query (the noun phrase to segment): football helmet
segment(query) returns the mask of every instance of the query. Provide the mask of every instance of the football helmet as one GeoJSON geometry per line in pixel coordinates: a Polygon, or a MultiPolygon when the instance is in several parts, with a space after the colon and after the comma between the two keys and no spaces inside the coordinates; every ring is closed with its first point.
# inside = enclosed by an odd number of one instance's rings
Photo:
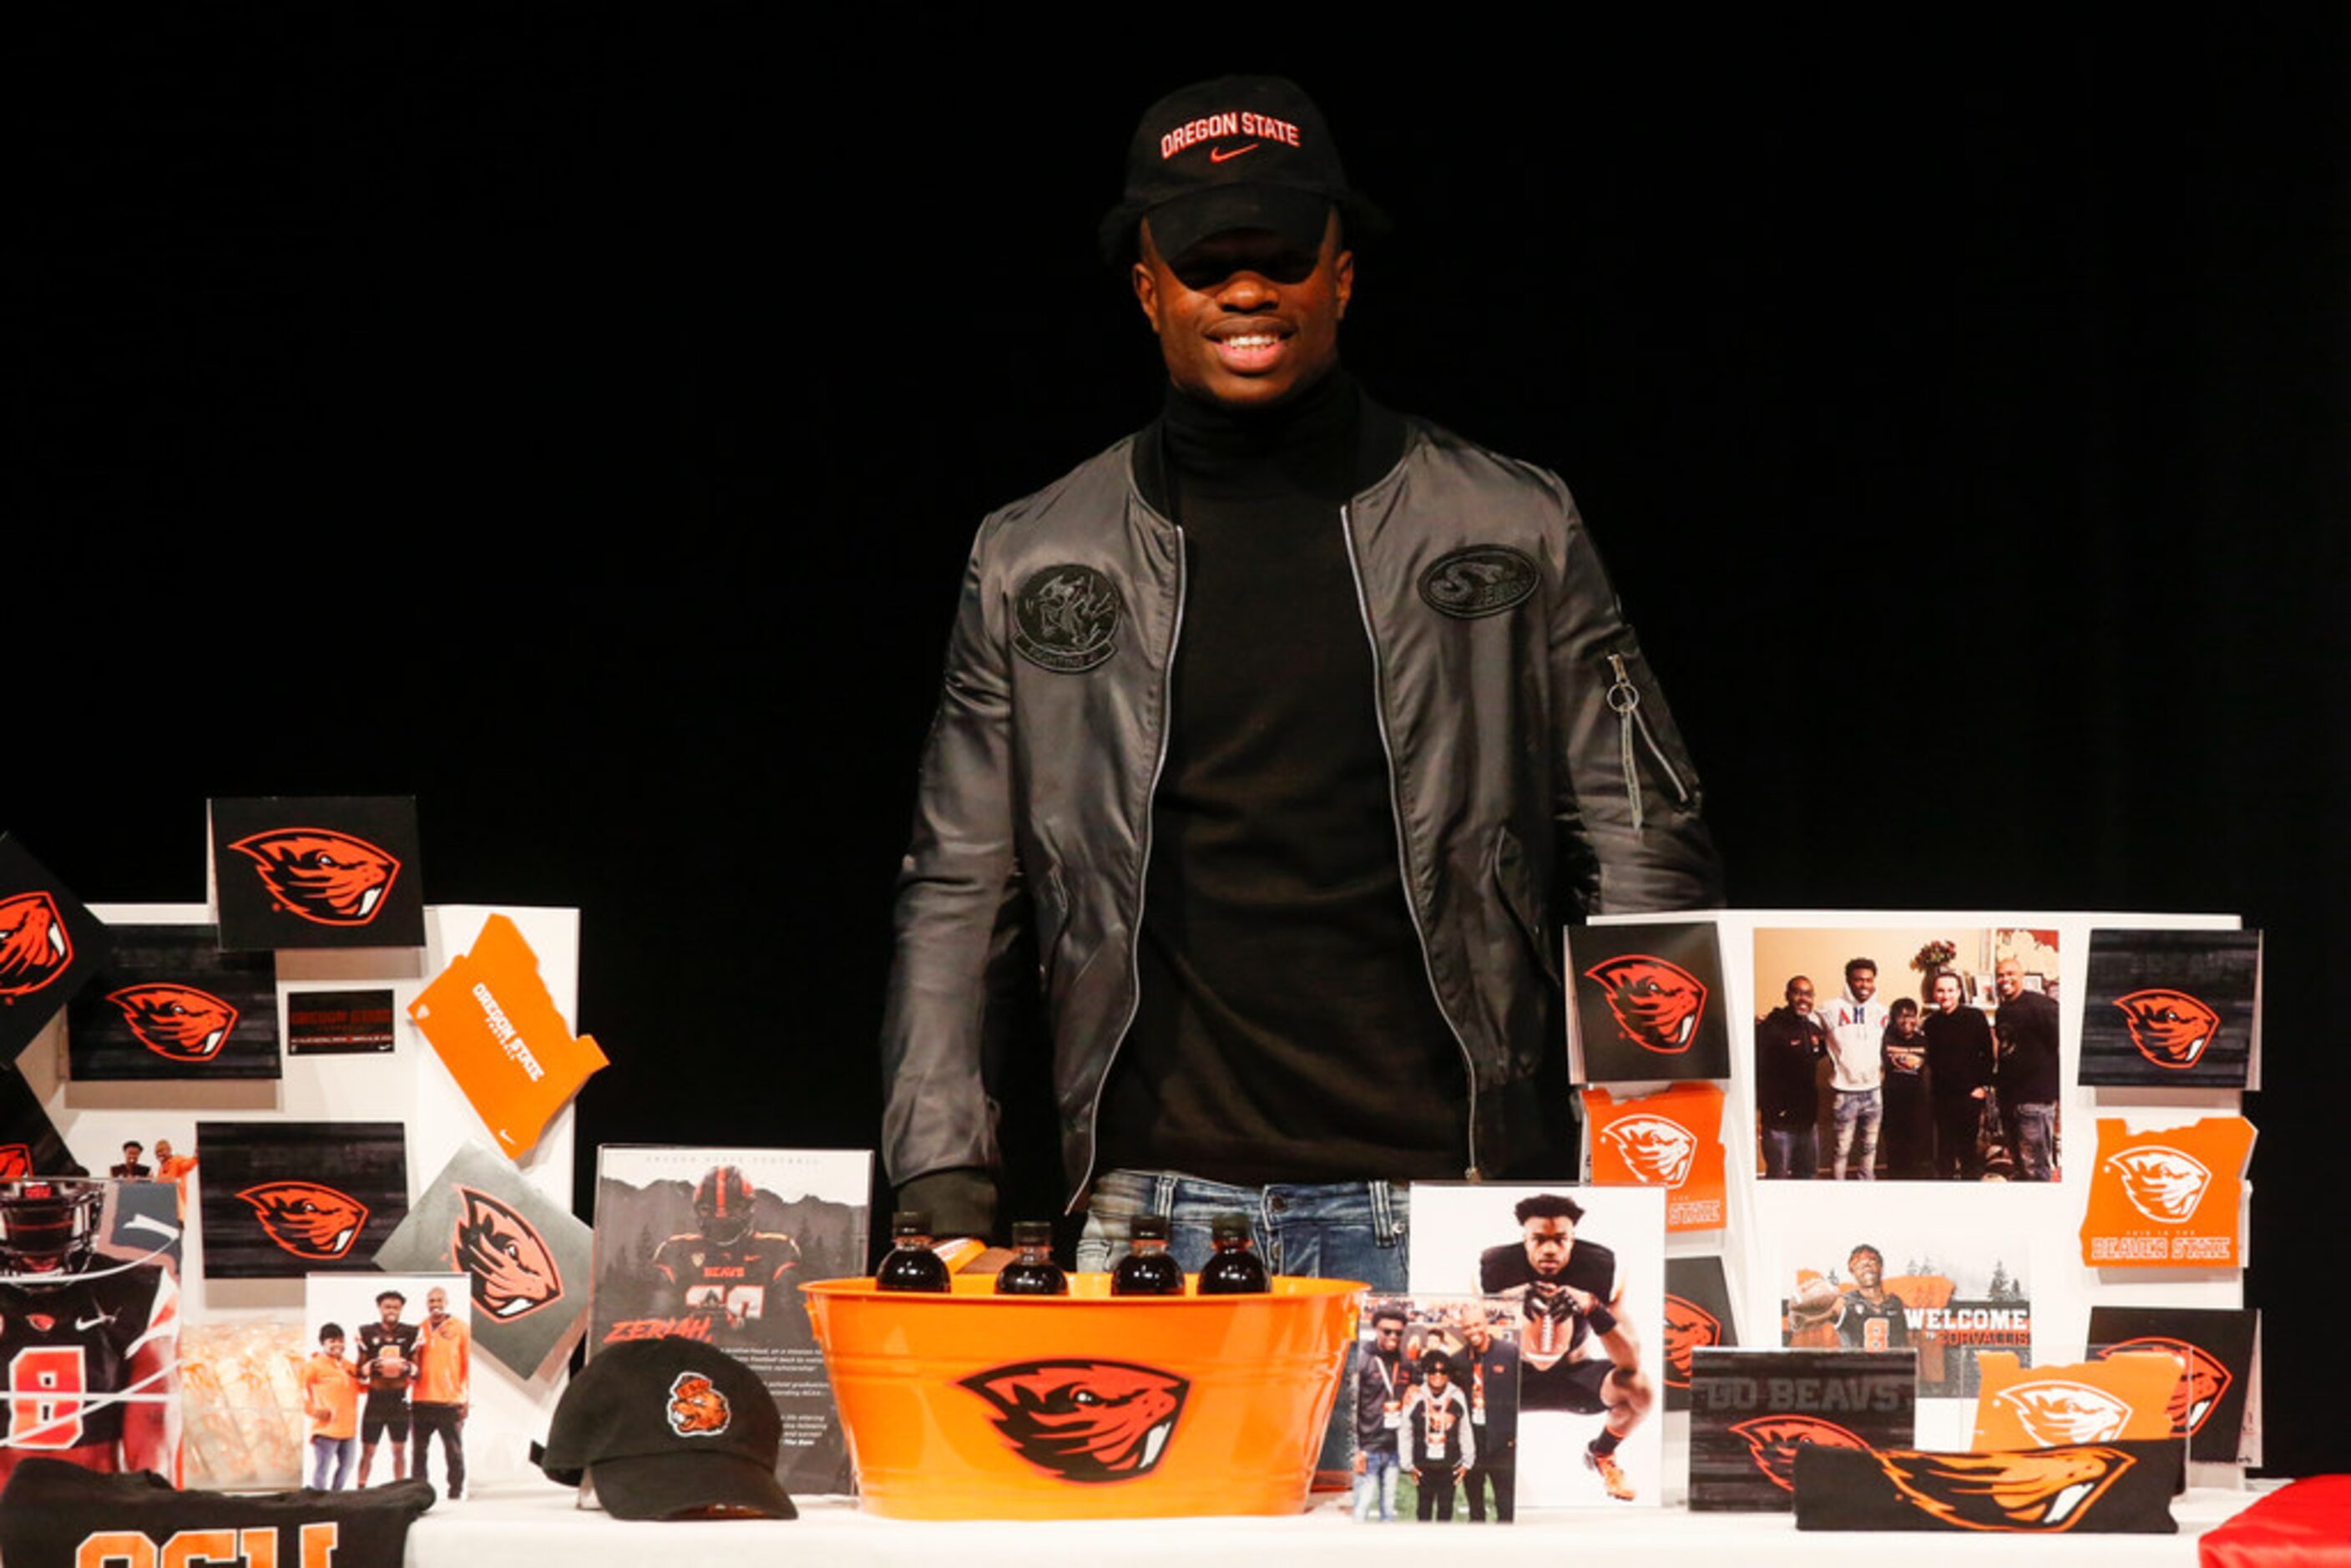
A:
{"type": "Polygon", "coordinates": [[[0,1273],[20,1283],[39,1283],[45,1276],[61,1278],[79,1272],[87,1264],[97,1244],[104,1193],[100,1184],[69,1179],[34,1178],[0,1182],[0,1273]]]}
{"type": "Polygon", "coordinates": [[[700,1231],[705,1239],[720,1247],[734,1246],[751,1232],[756,1190],[739,1167],[723,1165],[706,1173],[695,1188],[695,1207],[700,1231]]]}

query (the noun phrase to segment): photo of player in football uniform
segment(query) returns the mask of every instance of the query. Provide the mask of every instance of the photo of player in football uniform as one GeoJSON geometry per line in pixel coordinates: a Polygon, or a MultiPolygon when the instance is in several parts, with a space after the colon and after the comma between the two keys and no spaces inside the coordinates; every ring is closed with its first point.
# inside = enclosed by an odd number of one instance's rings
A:
{"type": "Polygon", "coordinates": [[[0,1181],[0,1368],[6,1377],[6,1399],[0,1406],[0,1486],[26,1455],[57,1458],[106,1473],[151,1470],[177,1480],[179,1442],[177,1364],[178,1293],[173,1273],[160,1262],[111,1257],[99,1251],[107,1184],[68,1177],[0,1181]]]}
{"type": "Polygon", "coordinates": [[[740,1167],[719,1165],[704,1175],[694,1190],[697,1230],[668,1237],[655,1251],[652,1266],[660,1277],[656,1309],[668,1316],[701,1315],[709,1319],[714,1342],[724,1345],[731,1335],[772,1342],[805,1327],[793,1291],[801,1251],[790,1234],[755,1230],[753,1213],[758,1192],[740,1167]]]}

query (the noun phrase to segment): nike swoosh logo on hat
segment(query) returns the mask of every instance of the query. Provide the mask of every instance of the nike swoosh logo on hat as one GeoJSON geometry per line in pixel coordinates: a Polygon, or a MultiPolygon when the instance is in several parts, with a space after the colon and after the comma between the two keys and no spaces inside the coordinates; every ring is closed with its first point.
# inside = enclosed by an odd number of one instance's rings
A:
{"type": "Polygon", "coordinates": [[[86,1319],[78,1319],[75,1325],[77,1332],[86,1332],[95,1326],[113,1322],[115,1314],[108,1313],[86,1319]]]}
{"type": "Polygon", "coordinates": [[[1262,143],[1253,142],[1246,146],[1228,152],[1219,147],[1212,146],[1209,150],[1210,160],[1214,163],[1220,163],[1257,150],[1262,143]]]}

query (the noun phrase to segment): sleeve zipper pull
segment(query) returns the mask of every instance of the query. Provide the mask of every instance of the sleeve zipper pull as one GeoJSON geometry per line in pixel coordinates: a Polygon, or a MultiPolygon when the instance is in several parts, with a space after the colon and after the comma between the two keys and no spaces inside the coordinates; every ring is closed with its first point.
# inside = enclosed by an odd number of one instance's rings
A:
{"type": "Polygon", "coordinates": [[[1621,755],[1625,788],[1631,812],[1631,825],[1636,833],[1643,830],[1645,812],[1635,759],[1635,716],[1640,705],[1640,693],[1628,678],[1623,654],[1612,653],[1605,656],[1615,679],[1606,693],[1607,703],[1619,717],[1621,755]]]}

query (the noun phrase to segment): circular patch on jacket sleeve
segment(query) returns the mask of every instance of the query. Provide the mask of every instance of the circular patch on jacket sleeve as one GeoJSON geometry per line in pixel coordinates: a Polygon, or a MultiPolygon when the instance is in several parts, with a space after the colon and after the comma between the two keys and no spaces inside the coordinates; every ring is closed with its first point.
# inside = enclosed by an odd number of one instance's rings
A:
{"type": "Polygon", "coordinates": [[[1514,548],[1491,544],[1468,546],[1446,554],[1432,564],[1419,580],[1419,591],[1426,603],[1446,615],[1463,619],[1481,618],[1508,611],[1533,595],[1541,582],[1541,571],[1532,559],[1514,548]]]}
{"type": "Polygon", "coordinates": [[[1015,597],[1013,643],[1019,654],[1042,669],[1061,673],[1082,673],[1106,662],[1115,651],[1114,636],[1123,612],[1123,599],[1115,584],[1097,569],[1071,563],[1047,567],[1029,576],[1015,597]]]}

